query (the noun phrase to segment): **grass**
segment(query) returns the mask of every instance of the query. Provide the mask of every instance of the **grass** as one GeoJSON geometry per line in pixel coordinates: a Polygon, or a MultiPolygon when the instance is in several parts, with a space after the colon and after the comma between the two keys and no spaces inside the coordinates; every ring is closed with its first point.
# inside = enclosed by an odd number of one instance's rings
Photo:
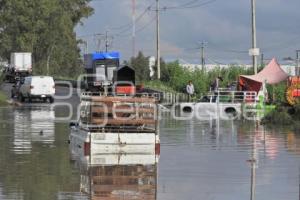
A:
{"type": "MultiPolygon", "coordinates": [[[[4,93],[0,91],[0,106],[7,106],[8,105],[7,101],[7,97],[4,93]]],[[[0,86],[3,82],[3,73],[0,72],[0,86]]]]}
{"type": "Polygon", "coordinates": [[[8,105],[7,101],[7,97],[6,96],[3,92],[0,91],[0,106],[7,106],[8,105]]]}
{"type": "Polygon", "coordinates": [[[148,81],[144,83],[144,85],[146,88],[150,88],[156,90],[158,90],[164,92],[179,93],[173,89],[160,81],[154,80],[156,81],[148,81]]]}

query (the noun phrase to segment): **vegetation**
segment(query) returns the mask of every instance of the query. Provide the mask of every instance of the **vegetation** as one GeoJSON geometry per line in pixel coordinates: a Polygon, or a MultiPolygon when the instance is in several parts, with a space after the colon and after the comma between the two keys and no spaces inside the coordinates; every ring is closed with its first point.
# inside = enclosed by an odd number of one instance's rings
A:
{"type": "Polygon", "coordinates": [[[287,103],[286,102],[286,94],[287,86],[286,82],[283,82],[281,83],[273,86],[269,85],[268,84],[267,88],[269,95],[270,102],[277,104],[287,103]]]}
{"type": "Polygon", "coordinates": [[[147,81],[143,83],[145,87],[161,91],[176,93],[178,91],[176,91],[171,87],[167,85],[163,82],[156,80],[152,80],[154,81],[147,81]]]}
{"type": "Polygon", "coordinates": [[[3,94],[0,90],[0,106],[4,106],[8,105],[7,100],[7,98],[5,94],[3,94]]]}
{"type": "MultiPolygon", "coordinates": [[[[131,58],[130,63],[136,70],[136,77],[139,82],[143,82],[145,86],[163,91],[172,92],[185,92],[185,86],[190,79],[194,84],[196,93],[198,97],[207,92],[212,84],[216,77],[221,76],[223,80],[220,84],[224,88],[234,82],[238,80],[238,76],[242,74],[246,75],[248,74],[252,74],[252,69],[247,69],[237,65],[232,65],[227,68],[222,68],[218,67],[212,70],[206,72],[199,69],[192,71],[188,69],[181,67],[177,61],[168,63],[166,63],[161,59],[161,81],[155,80],[156,76],[155,74],[152,81],[149,75],[149,57],[144,56],[143,53],[139,52],[138,56],[134,58],[131,58]]],[[[275,85],[268,85],[267,88],[269,95],[269,102],[275,104],[279,104],[286,103],[286,91],[287,87],[285,82],[275,85]]]]}
{"type": "Polygon", "coordinates": [[[145,57],[140,51],[138,56],[131,59],[130,63],[136,70],[136,76],[138,81],[144,82],[146,86],[151,86],[155,88],[161,88],[164,90],[170,91],[185,92],[185,87],[188,81],[191,80],[195,86],[195,90],[198,95],[205,93],[209,90],[210,86],[216,77],[220,76],[224,79],[221,83],[221,87],[226,87],[233,82],[237,81],[239,74],[249,74],[252,72],[240,66],[230,66],[228,69],[220,68],[219,67],[210,71],[206,72],[199,69],[194,71],[191,71],[180,66],[178,61],[166,63],[161,59],[161,81],[157,81],[153,80],[149,77],[149,67],[148,61],[149,57],[145,57]]]}
{"type": "Polygon", "coordinates": [[[283,104],[284,105],[277,106],[277,108],[265,116],[262,121],[262,124],[267,124],[288,125],[295,125],[299,124],[300,120],[300,104],[297,104],[293,106],[287,106],[283,104]]]}
{"type": "Polygon", "coordinates": [[[47,70],[47,66],[49,63],[50,74],[55,75],[61,75],[73,77],[81,73],[81,61],[79,60],[80,54],[78,46],[79,41],[76,40],[76,36],[74,32],[74,27],[80,23],[82,18],[86,18],[92,14],[94,10],[88,4],[89,0],[15,0],[1,0],[0,7],[0,40],[1,46],[0,53],[0,57],[9,60],[11,52],[33,52],[34,73],[39,74],[45,74],[47,70]]]}

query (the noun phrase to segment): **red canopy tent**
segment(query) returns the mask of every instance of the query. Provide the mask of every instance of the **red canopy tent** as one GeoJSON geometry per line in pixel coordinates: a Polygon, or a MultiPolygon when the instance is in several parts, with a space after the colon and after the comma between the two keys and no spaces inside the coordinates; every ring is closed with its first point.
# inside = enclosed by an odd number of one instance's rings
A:
{"type": "Polygon", "coordinates": [[[254,91],[259,92],[261,88],[263,83],[265,82],[268,84],[276,84],[281,82],[287,79],[289,75],[285,72],[283,70],[278,63],[274,57],[267,66],[261,71],[258,74],[254,75],[240,75],[239,80],[239,85],[244,89],[242,90],[250,91],[254,91]]]}

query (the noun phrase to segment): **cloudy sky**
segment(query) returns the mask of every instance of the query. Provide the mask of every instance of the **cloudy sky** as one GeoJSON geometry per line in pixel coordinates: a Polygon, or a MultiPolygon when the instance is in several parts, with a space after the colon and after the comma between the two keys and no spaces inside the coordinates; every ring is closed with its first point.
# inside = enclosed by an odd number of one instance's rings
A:
{"type": "MultiPolygon", "coordinates": [[[[251,29],[250,0],[160,0],[161,7],[166,9],[161,10],[161,34],[162,56],[167,60],[181,59],[189,62],[196,63],[200,63],[200,46],[202,41],[205,42],[207,62],[213,62],[230,63],[234,62],[245,63],[250,63],[250,58],[247,52],[251,45],[251,29]]],[[[257,30],[258,44],[267,59],[274,57],[281,59],[285,57],[295,57],[295,50],[300,48],[300,0],[257,0],[257,30]]],[[[104,42],[97,42],[101,36],[94,36],[95,34],[108,32],[109,36],[113,37],[110,49],[120,51],[123,59],[128,59],[132,54],[132,17],[131,0],[93,0],[90,4],[95,10],[94,15],[83,21],[83,25],[77,27],[76,31],[78,36],[88,42],[88,52],[94,51],[98,48],[104,51],[104,42]]],[[[155,0],[136,0],[137,4],[136,41],[136,49],[144,52],[146,56],[155,55],[155,0]]]]}

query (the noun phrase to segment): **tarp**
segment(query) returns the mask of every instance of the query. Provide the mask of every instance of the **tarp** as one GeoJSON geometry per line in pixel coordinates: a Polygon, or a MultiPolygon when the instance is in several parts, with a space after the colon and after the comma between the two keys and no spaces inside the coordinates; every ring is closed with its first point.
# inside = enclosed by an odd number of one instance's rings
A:
{"type": "Polygon", "coordinates": [[[99,60],[103,60],[107,59],[110,60],[119,60],[120,56],[120,53],[118,52],[98,52],[90,54],[85,54],[84,57],[84,67],[87,69],[92,69],[95,61],[99,60]]]}
{"type": "Polygon", "coordinates": [[[288,78],[288,74],[284,72],[284,71],[280,66],[274,57],[267,66],[261,71],[258,74],[254,75],[241,75],[239,78],[239,84],[243,89],[243,90],[259,92],[261,88],[263,83],[266,82],[267,84],[271,84],[271,85],[279,83],[287,79],[288,78]]]}
{"type": "Polygon", "coordinates": [[[94,53],[92,54],[94,62],[96,60],[111,59],[119,59],[120,57],[120,53],[118,52],[100,52],[98,53],[94,53]]]}

